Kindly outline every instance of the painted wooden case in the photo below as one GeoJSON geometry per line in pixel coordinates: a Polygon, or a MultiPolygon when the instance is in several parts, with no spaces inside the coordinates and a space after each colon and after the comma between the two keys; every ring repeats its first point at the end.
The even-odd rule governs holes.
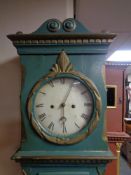
{"type": "Polygon", "coordinates": [[[73,19],[66,19],[63,23],[56,19],[49,19],[44,23],[34,32],[30,34],[24,34],[20,32],[14,35],[8,35],[8,37],[16,48],[19,55],[22,69],[22,75],[21,102],[22,134],[20,147],[13,156],[13,159],[20,162],[25,173],[30,175],[59,174],[68,174],[72,175],[77,174],[93,175],[102,174],[106,168],[106,164],[114,158],[108,147],[104,124],[105,120],[106,100],[106,90],[103,70],[103,66],[106,59],[105,55],[106,55],[108,47],[115,36],[114,34],[93,34],[78,21],[73,19]],[[33,116],[32,109],[34,94],[38,91],[40,83],[45,83],[52,79],[60,77],[61,76],[70,78],[72,77],[84,83],[91,93],[93,97],[93,112],[90,121],[85,128],[75,134],[72,139],[70,135],[65,138],[55,136],[42,132],[33,116]]]}

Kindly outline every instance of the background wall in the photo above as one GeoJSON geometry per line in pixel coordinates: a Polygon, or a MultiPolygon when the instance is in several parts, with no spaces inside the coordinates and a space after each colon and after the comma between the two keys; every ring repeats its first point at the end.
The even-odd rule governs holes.
{"type": "Polygon", "coordinates": [[[109,49],[108,56],[115,50],[118,49],[130,49],[131,51],[131,23],[129,22],[131,17],[131,0],[76,0],[76,18],[79,20],[87,27],[93,32],[110,32],[118,34],[116,39],[109,49]]]}
{"type": "Polygon", "coordinates": [[[94,0],[77,0],[76,3],[77,8],[77,12],[76,17],[81,21],[93,31],[95,32],[108,31],[118,33],[123,33],[131,32],[131,23],[129,22],[131,14],[131,1],[129,0],[98,0],[100,1],[94,0]]]}
{"type": "MultiPolygon", "coordinates": [[[[20,140],[20,105],[19,103],[21,74],[19,60],[16,50],[6,36],[7,34],[16,33],[17,31],[21,31],[25,33],[30,33],[37,29],[46,19],[53,18],[57,18],[62,21],[69,17],[73,17],[73,0],[19,0],[0,0],[0,175],[15,175],[13,174],[21,175],[21,170],[19,166],[14,162],[9,159],[19,146],[20,140]]],[[[114,50],[119,47],[131,48],[131,25],[130,21],[131,17],[131,0],[80,0],[76,0],[76,16],[78,20],[79,20],[93,32],[108,31],[112,32],[119,33],[120,37],[118,37],[115,45],[116,46],[112,45],[114,50]]]]}
{"type": "Polygon", "coordinates": [[[13,34],[17,32],[17,31],[21,31],[25,33],[30,33],[37,29],[44,21],[50,18],[57,18],[62,21],[67,18],[73,17],[73,0],[54,0],[56,1],[42,0],[0,0],[0,175],[22,175],[20,165],[9,159],[15,152],[18,148],[20,143],[20,106],[19,101],[21,81],[21,74],[19,60],[16,50],[12,44],[10,40],[7,39],[6,34],[13,34]]]}

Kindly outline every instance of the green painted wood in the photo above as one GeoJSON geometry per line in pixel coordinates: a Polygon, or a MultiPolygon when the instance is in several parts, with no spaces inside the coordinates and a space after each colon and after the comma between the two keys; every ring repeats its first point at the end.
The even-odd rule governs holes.
{"type": "Polygon", "coordinates": [[[36,168],[36,167],[33,168],[29,170],[26,170],[26,173],[27,171],[29,175],[31,174],[34,175],[46,175],[44,174],[50,175],[54,174],[55,175],[59,174],[64,175],[68,174],[71,175],[90,175],[94,174],[92,175],[96,174],[99,175],[101,172],[101,174],[106,170],[101,166],[99,171],[97,168],[98,167],[92,167],[94,168],[90,167],[85,167],[81,169],[80,167],[74,169],[70,169],[69,166],[67,170],[67,168],[63,168],[63,169],[59,167],[59,171],[56,171],[55,167],[54,169],[53,167],[51,171],[49,168],[45,168],[43,169],[41,166],[39,173],[36,168]],[[44,170],[46,169],[46,171],[44,170]]]}
{"type": "Polygon", "coordinates": [[[62,151],[61,150],[57,151],[56,150],[52,151],[48,150],[50,151],[43,151],[41,150],[35,151],[29,150],[31,151],[20,151],[15,154],[14,159],[17,158],[15,159],[20,159],[21,157],[25,158],[38,156],[41,157],[51,157],[49,156],[54,157],[56,156],[57,158],[58,156],[62,158],[62,156],[76,156],[82,158],[83,156],[83,159],[88,159],[88,157],[91,157],[93,155],[94,158],[104,159],[105,154],[106,155],[105,160],[108,159],[113,159],[112,153],[111,152],[106,150],[106,151],[101,150],[101,151],[96,150],[82,151],[71,151],[69,152],[68,150],[62,151]]]}
{"type": "Polygon", "coordinates": [[[81,175],[79,174],[84,175],[90,175],[91,173],[94,174],[93,171],[96,173],[96,172],[95,168],[94,170],[90,170],[83,172],[84,171],[80,172],[76,171],[78,172],[74,171],[75,172],[68,171],[66,172],[65,170],[61,172],[41,172],[37,174],[40,175],[81,175]]]}
{"type": "Polygon", "coordinates": [[[22,67],[23,76],[23,80],[21,92],[21,109],[22,119],[24,127],[24,131],[25,135],[22,135],[22,140],[21,145],[18,151],[14,154],[13,159],[20,162],[23,168],[27,173],[29,175],[60,174],[66,175],[67,173],[71,175],[78,174],[78,172],[83,175],[96,175],[104,172],[105,167],[108,162],[109,161],[114,158],[108,147],[107,143],[103,136],[104,134],[104,125],[106,105],[106,93],[105,86],[102,74],[102,67],[104,63],[106,58],[105,56],[107,52],[110,41],[116,36],[113,34],[93,34],[88,30],[79,22],[72,19],[67,19],[62,23],[55,19],[51,19],[53,20],[48,20],[43,24],[37,30],[31,34],[26,35],[21,33],[14,35],[8,35],[8,38],[11,39],[14,45],[17,49],[17,51],[20,56],[20,60],[22,67]],[[81,72],[94,82],[101,96],[102,102],[102,108],[100,116],[100,120],[96,128],[91,135],[82,141],[76,144],[68,145],[60,145],[51,143],[46,140],[42,139],[38,135],[32,127],[29,120],[27,112],[27,102],[28,96],[34,84],[46,74],[48,73],[53,64],[55,64],[58,56],[63,49],[69,57],[70,61],[73,65],[76,70],[81,72]],[[76,156],[81,158],[79,167],[74,161],[71,165],[69,170],[58,162],[53,164],[53,165],[48,162],[48,167],[50,167],[50,170],[45,168],[45,162],[41,163],[37,162],[37,157],[48,157],[48,160],[51,157],[55,158],[55,155],[57,160],[57,158],[64,159],[64,156],[72,156],[74,160],[76,156]],[[87,166],[85,172],[85,166],[82,162],[82,158],[83,159],[93,160],[97,162],[95,164],[89,163],[87,166]],[[99,160],[107,160],[103,163],[99,160]],[[96,159],[100,161],[102,163],[98,163],[96,159]],[[62,165],[63,169],[60,173],[60,171],[62,165]],[[31,162],[34,158],[35,163],[31,162]],[[22,163],[24,159],[25,163],[22,163]],[[53,169],[52,166],[56,166],[53,169]],[[41,165],[43,167],[41,170],[41,165]],[[69,42],[65,41],[68,40],[69,42]]]}
{"type": "Polygon", "coordinates": [[[64,20],[62,24],[59,20],[55,19],[50,19],[48,20],[44,23],[34,32],[31,34],[42,34],[43,36],[43,33],[50,34],[49,28],[53,30],[54,27],[54,30],[57,30],[54,32],[59,34],[62,33],[62,34],[69,33],[69,32],[69,31],[66,31],[65,29],[69,29],[70,30],[71,27],[75,26],[74,27],[76,28],[73,29],[75,30],[71,31],[70,32],[70,34],[79,34],[87,32],[85,33],[91,33],[88,29],[83,26],[80,22],[71,18],[67,18],[69,19],[64,20]],[[75,27],[77,25],[78,26],[80,27],[78,28],[79,27],[75,27]],[[57,28],[59,28],[58,32],[57,29],[57,28]]]}

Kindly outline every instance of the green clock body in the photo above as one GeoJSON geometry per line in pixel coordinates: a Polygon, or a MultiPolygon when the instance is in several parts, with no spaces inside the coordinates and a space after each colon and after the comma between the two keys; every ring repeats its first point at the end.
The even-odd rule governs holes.
{"type": "Polygon", "coordinates": [[[112,154],[109,150],[105,135],[104,120],[105,122],[106,99],[106,91],[102,69],[109,44],[116,35],[110,34],[92,34],[77,21],[73,19],[67,19],[62,23],[57,20],[53,19],[47,21],[35,32],[27,35],[23,34],[10,35],[8,36],[13,42],[20,56],[20,60],[22,67],[23,76],[22,80],[21,99],[22,129],[22,140],[20,149],[15,154],[12,158],[21,163],[22,167],[27,174],[36,175],[53,174],[57,173],[74,175],[78,173],[95,175],[104,172],[107,163],[114,158],[112,154]]]}

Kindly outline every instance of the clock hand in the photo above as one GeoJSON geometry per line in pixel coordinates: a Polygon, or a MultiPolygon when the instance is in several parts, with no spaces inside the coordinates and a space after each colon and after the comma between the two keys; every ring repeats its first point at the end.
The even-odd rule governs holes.
{"type": "Polygon", "coordinates": [[[60,119],[61,122],[62,120],[63,129],[63,133],[67,133],[67,128],[66,130],[65,122],[67,121],[66,117],[62,116],[60,119]]]}
{"type": "Polygon", "coordinates": [[[60,105],[59,108],[62,107],[64,108],[66,104],[65,104],[69,95],[71,91],[73,86],[79,84],[79,82],[72,82],[69,88],[63,101],[60,105]]]}
{"type": "Polygon", "coordinates": [[[62,107],[62,117],[60,118],[64,117],[64,110],[65,104],[63,103],[59,106],[62,107]]]}
{"type": "Polygon", "coordinates": [[[62,107],[62,116],[59,121],[62,121],[63,127],[63,132],[67,132],[66,128],[65,123],[67,119],[64,115],[64,108],[66,104],[66,102],[68,98],[74,84],[74,82],[72,82],[69,88],[63,101],[60,105],[59,107],[62,107]]]}
{"type": "Polygon", "coordinates": [[[73,83],[72,83],[68,90],[62,104],[62,106],[66,107],[65,106],[65,104],[70,93],[72,89],[73,85],[73,83]]]}

